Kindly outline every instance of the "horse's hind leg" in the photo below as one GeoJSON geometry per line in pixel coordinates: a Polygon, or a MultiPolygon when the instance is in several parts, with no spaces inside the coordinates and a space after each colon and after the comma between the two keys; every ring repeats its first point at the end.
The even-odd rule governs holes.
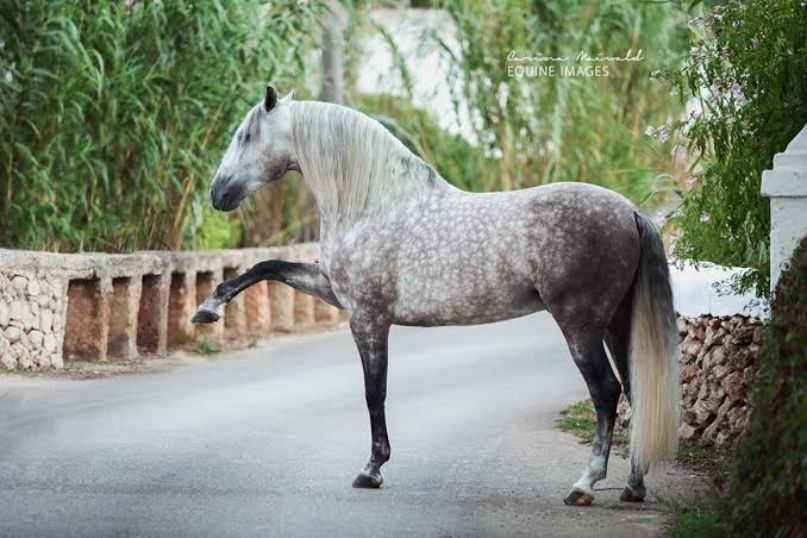
{"type": "MultiPolygon", "coordinates": [[[[629,293],[621,304],[608,327],[606,334],[606,343],[610,352],[617,370],[622,381],[623,387],[628,403],[631,403],[630,372],[629,363],[630,341],[630,330],[632,306],[632,293],[629,293]]],[[[621,501],[640,502],[644,500],[646,493],[644,482],[644,471],[632,463],[630,474],[626,486],[620,496],[621,501]]]]}
{"type": "Polygon", "coordinates": [[[603,344],[603,331],[565,330],[566,339],[573,359],[586,381],[597,414],[597,425],[591,455],[587,466],[581,477],[573,486],[571,491],[563,501],[568,505],[590,505],[594,498],[593,484],[606,477],[607,465],[619,396],[621,392],[621,387],[609,364],[603,344]]]}

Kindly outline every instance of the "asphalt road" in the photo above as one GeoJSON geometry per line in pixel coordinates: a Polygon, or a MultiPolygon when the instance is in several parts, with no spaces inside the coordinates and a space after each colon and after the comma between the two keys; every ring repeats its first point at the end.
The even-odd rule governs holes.
{"type": "Polygon", "coordinates": [[[187,536],[645,536],[658,534],[666,506],[655,497],[686,496],[698,479],[674,469],[649,480],[651,499],[642,505],[625,505],[617,500],[628,469],[626,459],[612,456],[609,474],[591,508],[564,507],[561,500],[582,470],[590,450],[551,426],[563,405],[587,396],[584,384],[569,357],[560,334],[546,313],[488,326],[432,329],[395,328],[392,335],[387,412],[393,457],[384,467],[385,485],[379,490],[352,490],[351,481],[369,456],[369,424],[364,402],[361,368],[348,331],[271,340],[257,347],[155,374],[84,381],[0,376],[0,536],[187,536]]]}

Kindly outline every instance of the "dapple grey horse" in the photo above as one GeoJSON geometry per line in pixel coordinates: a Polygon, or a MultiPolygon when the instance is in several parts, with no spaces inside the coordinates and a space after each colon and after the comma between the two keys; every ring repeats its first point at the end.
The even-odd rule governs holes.
{"type": "Polygon", "coordinates": [[[644,473],[675,452],[679,409],[675,322],[668,267],[661,239],[651,223],[625,198],[609,190],[581,183],[560,183],[510,192],[469,193],[455,188],[374,120],[350,108],[318,102],[295,101],[291,94],[279,100],[273,87],[268,87],[264,99],[250,111],[236,132],[211,184],[211,197],[214,208],[229,212],[256,189],[293,171],[300,172],[315,197],[321,219],[319,263],[261,262],[244,274],[222,283],[202,304],[192,321],[205,324],[218,320],[220,308],[240,292],[260,280],[277,280],[346,310],[363,367],[366,399],[371,421],[371,457],[352,485],[377,489],[382,483],[381,466],[391,457],[384,412],[390,325],[434,326],[490,323],[547,309],[561,329],[572,357],[587,383],[597,414],[596,434],[587,468],[564,500],[567,504],[586,505],[593,501],[593,484],[605,477],[618,399],[623,388],[632,405],[631,472],[620,498],[640,502],[645,496],[644,473]],[[619,379],[610,366],[604,344],[609,348],[619,379]]]}

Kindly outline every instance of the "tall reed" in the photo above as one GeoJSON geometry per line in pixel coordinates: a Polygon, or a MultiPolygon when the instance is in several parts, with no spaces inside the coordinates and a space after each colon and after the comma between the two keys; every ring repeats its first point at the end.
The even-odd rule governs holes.
{"type": "Polygon", "coordinates": [[[0,0],[0,245],[20,248],[123,251],[139,248],[196,247],[206,209],[207,185],[235,124],[251,104],[259,99],[267,80],[284,85],[302,70],[302,50],[311,46],[311,32],[319,7],[319,2],[276,1],[268,5],[257,0],[163,1],[0,0]]]}

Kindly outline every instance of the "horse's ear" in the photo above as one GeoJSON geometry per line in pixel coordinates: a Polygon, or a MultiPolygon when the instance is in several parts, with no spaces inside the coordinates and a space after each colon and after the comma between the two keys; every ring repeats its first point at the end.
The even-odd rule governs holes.
{"type": "Polygon", "coordinates": [[[277,95],[275,89],[271,86],[266,86],[266,92],[264,102],[264,110],[267,112],[271,111],[277,104],[277,95]]]}
{"type": "Polygon", "coordinates": [[[280,102],[282,103],[286,103],[291,102],[294,98],[295,91],[291,90],[288,94],[281,98],[280,102]]]}

